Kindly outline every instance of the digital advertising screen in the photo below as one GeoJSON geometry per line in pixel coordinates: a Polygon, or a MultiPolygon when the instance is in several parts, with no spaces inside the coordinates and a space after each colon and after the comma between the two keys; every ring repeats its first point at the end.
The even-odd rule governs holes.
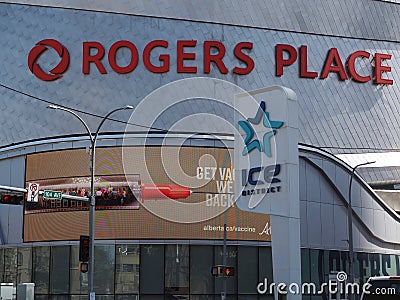
{"type": "MultiPolygon", "coordinates": [[[[95,190],[95,238],[104,240],[157,239],[223,239],[224,223],[227,223],[227,238],[233,240],[271,241],[269,215],[239,210],[235,205],[234,190],[233,149],[205,147],[143,146],[99,148],[96,149],[95,172],[94,186],[95,190]]],[[[62,240],[78,240],[80,235],[87,235],[89,226],[89,203],[65,198],[57,199],[51,197],[40,195],[37,202],[25,201],[24,210],[24,242],[32,242],[62,240]]],[[[31,154],[26,157],[26,187],[31,183],[39,184],[40,190],[61,192],[65,195],[88,197],[91,189],[90,158],[90,151],[83,149],[72,149],[31,154]]]]}

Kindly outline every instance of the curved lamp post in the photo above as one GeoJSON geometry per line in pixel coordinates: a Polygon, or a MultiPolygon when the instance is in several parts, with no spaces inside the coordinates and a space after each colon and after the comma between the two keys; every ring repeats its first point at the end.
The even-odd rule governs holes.
{"type": "Polygon", "coordinates": [[[83,119],[77,114],[73,111],[69,109],[59,106],[54,105],[50,105],[46,108],[60,110],[64,111],[73,115],[83,124],[88,133],[91,144],[91,156],[90,154],[91,166],[90,170],[91,172],[91,186],[89,210],[89,227],[90,247],[89,256],[90,254],[89,265],[89,299],[92,292],[93,292],[94,272],[94,242],[95,238],[94,233],[95,203],[95,193],[94,189],[95,173],[95,157],[96,143],[99,132],[102,126],[109,116],[118,111],[123,110],[128,110],[133,109],[133,106],[129,105],[115,109],[111,111],[106,115],[102,119],[97,128],[96,132],[93,134],[83,119]]]}
{"type": "MultiPolygon", "coordinates": [[[[367,162],[359,164],[353,167],[352,170],[350,177],[348,196],[348,208],[347,212],[348,218],[348,232],[349,254],[349,277],[350,283],[354,283],[354,262],[353,264],[354,258],[353,236],[353,231],[352,226],[353,222],[352,203],[352,197],[351,195],[353,178],[356,170],[358,167],[375,163],[375,161],[370,161],[372,162],[367,162]]],[[[354,299],[354,295],[352,293],[349,298],[350,300],[354,299]]]]}

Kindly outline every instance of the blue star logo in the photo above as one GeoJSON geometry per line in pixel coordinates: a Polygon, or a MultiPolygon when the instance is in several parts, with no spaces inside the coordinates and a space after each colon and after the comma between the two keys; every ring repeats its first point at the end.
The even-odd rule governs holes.
{"type": "Polygon", "coordinates": [[[283,126],[284,122],[280,121],[271,121],[270,119],[269,112],[266,111],[266,106],[265,101],[261,101],[260,106],[254,118],[248,118],[247,121],[238,121],[239,126],[243,129],[246,134],[245,141],[245,146],[242,152],[243,157],[252,151],[252,150],[257,149],[261,152],[264,152],[268,157],[272,157],[271,150],[271,138],[277,134],[277,130],[283,126]],[[253,139],[255,133],[253,128],[250,124],[258,125],[262,119],[264,128],[271,128],[274,130],[264,133],[262,145],[258,139],[253,139]]]}

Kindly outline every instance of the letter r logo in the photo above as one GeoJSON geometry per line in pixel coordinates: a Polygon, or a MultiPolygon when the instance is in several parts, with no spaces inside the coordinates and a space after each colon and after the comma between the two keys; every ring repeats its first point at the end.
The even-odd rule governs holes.
{"type": "Polygon", "coordinates": [[[33,47],[29,53],[28,58],[28,66],[31,72],[38,78],[44,81],[53,81],[61,77],[68,67],[69,63],[69,53],[67,49],[59,42],[53,39],[46,39],[41,41],[40,41],[33,47]],[[49,47],[54,49],[60,57],[61,61],[48,73],[44,72],[37,62],[39,58],[49,47]]]}

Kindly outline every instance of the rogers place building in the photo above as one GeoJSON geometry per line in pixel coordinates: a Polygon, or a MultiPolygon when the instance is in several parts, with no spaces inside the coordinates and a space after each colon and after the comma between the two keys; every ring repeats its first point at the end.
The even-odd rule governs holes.
{"type": "MultiPolygon", "coordinates": [[[[350,275],[353,268],[357,282],[364,283],[371,276],[400,275],[399,131],[400,113],[399,4],[394,1],[262,1],[242,2],[196,1],[181,3],[160,1],[140,2],[83,1],[4,1],[0,3],[0,115],[0,279],[2,283],[35,283],[35,299],[88,299],[89,275],[79,269],[79,238],[89,233],[89,204],[78,198],[95,196],[94,236],[95,240],[93,290],[97,299],[218,299],[226,286],[227,299],[273,299],[279,295],[274,287],[260,292],[259,283],[314,283],[318,288],[340,272],[350,275]],[[93,134],[101,123],[96,143],[94,185],[95,194],[91,195],[91,144],[87,131],[77,114],[93,134]],[[234,276],[220,277],[211,275],[211,267],[224,264],[234,268],[234,276]],[[36,184],[43,193],[36,198],[6,187],[26,189],[36,184]],[[104,119],[111,110],[133,105],[133,110],[121,110],[104,119]],[[224,223],[227,230],[227,248],[224,256],[224,223]],[[354,252],[352,267],[349,258],[352,243],[354,252]]],[[[287,295],[287,299],[333,299],[327,290],[319,294],[287,295]]]]}

